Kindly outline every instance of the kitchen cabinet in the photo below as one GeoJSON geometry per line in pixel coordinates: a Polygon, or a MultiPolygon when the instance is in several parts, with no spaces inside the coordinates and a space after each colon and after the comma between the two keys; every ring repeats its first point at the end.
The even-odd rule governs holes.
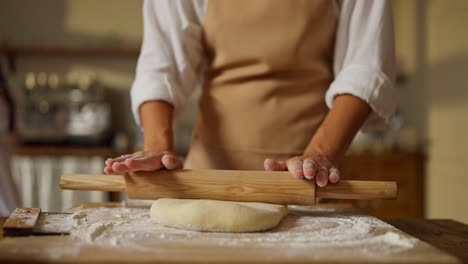
{"type": "Polygon", "coordinates": [[[341,165],[341,174],[343,179],[350,180],[363,180],[396,181],[398,185],[398,198],[394,200],[353,201],[355,206],[368,214],[381,218],[414,217],[424,217],[424,185],[425,179],[424,166],[425,158],[424,154],[416,152],[397,152],[390,151],[377,154],[377,153],[367,152],[346,155],[341,165]]]}

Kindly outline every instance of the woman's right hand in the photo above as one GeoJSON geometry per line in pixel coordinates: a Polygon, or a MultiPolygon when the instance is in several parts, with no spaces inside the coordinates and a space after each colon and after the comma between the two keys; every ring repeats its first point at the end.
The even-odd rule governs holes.
{"type": "Polygon", "coordinates": [[[183,165],[182,161],[174,154],[170,152],[152,151],[139,151],[132,154],[123,155],[119,157],[115,158],[110,158],[105,161],[106,166],[103,171],[107,174],[122,174],[130,172],[139,171],[154,171],[162,169],[170,169],[168,170],[181,169],[183,165]]]}

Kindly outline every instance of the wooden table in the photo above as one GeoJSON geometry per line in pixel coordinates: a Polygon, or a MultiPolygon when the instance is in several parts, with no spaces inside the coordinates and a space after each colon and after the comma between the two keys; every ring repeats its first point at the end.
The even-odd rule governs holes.
{"type": "Polygon", "coordinates": [[[403,218],[399,219],[384,220],[388,223],[407,233],[428,243],[433,246],[457,257],[463,261],[463,263],[468,263],[468,225],[456,221],[444,219],[410,219],[403,218]]]}
{"type": "MultiPolygon", "coordinates": [[[[384,221],[411,235],[443,251],[459,258],[464,263],[468,263],[468,226],[458,222],[451,220],[431,219],[433,220],[419,219],[393,219],[384,221]]],[[[2,225],[6,218],[0,218],[0,225],[2,225]]],[[[186,247],[184,247],[183,251],[192,250],[186,247]]],[[[193,254],[197,254],[197,249],[193,249],[193,254]]],[[[179,249],[173,248],[175,254],[179,249]]],[[[2,239],[2,235],[0,232],[0,240],[2,239]]],[[[88,253],[93,252],[92,248],[88,253]]]]}

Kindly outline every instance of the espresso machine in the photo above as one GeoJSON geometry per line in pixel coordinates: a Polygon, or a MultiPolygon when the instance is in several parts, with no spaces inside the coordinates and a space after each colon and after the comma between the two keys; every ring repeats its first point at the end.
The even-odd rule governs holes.
{"type": "Polygon", "coordinates": [[[111,107],[106,95],[106,87],[101,84],[93,74],[70,73],[65,76],[60,76],[56,73],[41,73],[27,73],[24,79],[24,85],[17,92],[18,130],[20,138],[23,143],[60,143],[83,144],[104,144],[110,137],[111,107]]]}

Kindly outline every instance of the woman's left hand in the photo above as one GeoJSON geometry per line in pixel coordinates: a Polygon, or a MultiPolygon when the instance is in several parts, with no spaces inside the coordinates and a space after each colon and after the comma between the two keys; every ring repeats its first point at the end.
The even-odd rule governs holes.
{"type": "Polygon", "coordinates": [[[266,159],[264,162],[264,168],[268,171],[284,171],[288,170],[293,176],[299,179],[315,180],[319,187],[323,187],[329,183],[337,183],[340,179],[340,173],[338,169],[331,160],[324,155],[316,154],[318,155],[306,155],[293,157],[283,162],[270,159],[266,159]]]}

